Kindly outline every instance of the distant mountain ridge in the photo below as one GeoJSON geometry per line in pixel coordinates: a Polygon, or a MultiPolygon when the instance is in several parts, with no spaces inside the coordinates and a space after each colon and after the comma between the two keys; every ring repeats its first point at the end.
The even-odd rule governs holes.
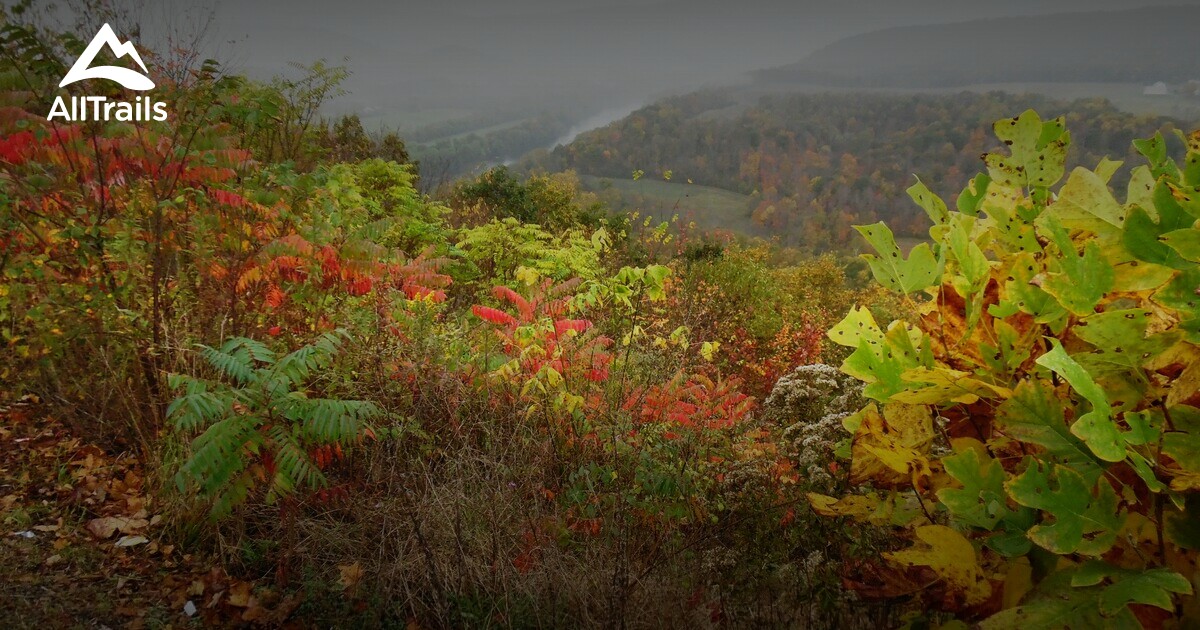
{"type": "Polygon", "coordinates": [[[1003,82],[1180,82],[1200,78],[1200,37],[1196,37],[1196,25],[1200,23],[1200,6],[1159,6],[1117,11],[1094,11],[1037,16],[982,19],[948,24],[896,27],[848,37],[818,50],[796,63],[754,73],[761,82],[788,82],[850,87],[944,87],[1003,82]]]}

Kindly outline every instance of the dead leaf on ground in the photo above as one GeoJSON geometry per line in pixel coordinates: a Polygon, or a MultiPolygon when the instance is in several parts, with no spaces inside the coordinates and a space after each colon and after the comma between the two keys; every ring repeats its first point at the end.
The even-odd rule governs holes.
{"type": "Polygon", "coordinates": [[[340,582],[344,590],[351,590],[360,582],[363,576],[363,571],[358,562],[350,565],[339,565],[340,578],[340,582]]]}
{"type": "Polygon", "coordinates": [[[123,534],[132,534],[138,530],[145,527],[149,524],[148,520],[123,517],[110,517],[94,518],[86,524],[86,529],[97,538],[106,539],[118,531],[123,534]]]}
{"type": "Polygon", "coordinates": [[[239,607],[245,607],[249,606],[251,598],[251,584],[244,582],[240,582],[233,585],[229,591],[228,604],[239,607]]]}

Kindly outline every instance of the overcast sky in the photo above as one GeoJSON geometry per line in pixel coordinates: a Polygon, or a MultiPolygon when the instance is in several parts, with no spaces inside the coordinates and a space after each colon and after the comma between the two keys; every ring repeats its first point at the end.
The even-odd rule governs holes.
{"type": "Polygon", "coordinates": [[[1151,0],[1014,0],[986,2],[971,0],[840,0],[836,2],[807,2],[803,0],[449,0],[433,2],[362,0],[303,0],[287,2],[239,2],[225,0],[216,8],[220,41],[234,41],[220,51],[252,74],[271,74],[287,61],[347,57],[355,76],[350,83],[359,100],[369,105],[396,102],[460,105],[480,100],[498,104],[511,100],[560,99],[574,94],[616,102],[727,79],[741,72],[797,61],[807,53],[847,35],[899,25],[960,21],[973,18],[1136,7],[1157,4],[1151,0]]]}
{"type": "MultiPolygon", "coordinates": [[[[208,51],[234,69],[264,78],[285,70],[288,61],[308,62],[320,58],[347,63],[354,74],[347,85],[352,93],[341,105],[350,109],[429,108],[497,109],[592,104],[595,109],[645,101],[659,95],[726,81],[753,70],[795,62],[815,50],[845,36],[895,26],[961,21],[975,18],[1131,8],[1165,3],[1152,0],[841,0],[832,3],[797,0],[399,0],[209,0],[207,4],[180,0],[146,0],[149,10],[177,15],[178,7],[210,7],[215,18],[208,51]]],[[[1166,0],[1172,4],[1198,4],[1200,0],[1166,0]]],[[[154,20],[147,20],[146,31],[152,31],[154,20]]]]}

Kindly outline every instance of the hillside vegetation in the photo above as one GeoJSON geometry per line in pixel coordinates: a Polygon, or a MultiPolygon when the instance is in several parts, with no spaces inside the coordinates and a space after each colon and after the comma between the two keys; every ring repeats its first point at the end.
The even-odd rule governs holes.
{"type": "MultiPolygon", "coordinates": [[[[854,243],[852,225],[887,220],[899,235],[923,236],[923,216],[903,194],[916,175],[932,190],[947,194],[964,186],[978,168],[981,154],[1000,146],[988,133],[991,122],[1009,112],[1034,107],[1049,114],[1068,116],[1073,121],[1074,147],[1068,166],[1093,166],[1105,157],[1132,157],[1131,140],[1181,125],[1168,118],[1127,114],[1098,99],[1062,103],[1032,95],[1017,96],[998,92],[933,95],[899,94],[770,94],[740,108],[737,89],[696,93],[659,102],[607,127],[584,134],[569,145],[529,157],[523,166],[551,171],[571,169],[586,177],[628,178],[637,170],[656,176],[670,171],[675,182],[687,181],[749,195],[753,223],[787,244],[821,251],[854,243]]],[[[732,228],[744,220],[740,215],[710,226],[732,228]]]]}

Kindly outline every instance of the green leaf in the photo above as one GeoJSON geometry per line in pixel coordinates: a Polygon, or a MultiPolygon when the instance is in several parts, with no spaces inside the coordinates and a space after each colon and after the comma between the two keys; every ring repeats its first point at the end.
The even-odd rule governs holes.
{"type": "Polygon", "coordinates": [[[1128,412],[1124,413],[1124,419],[1130,430],[1124,434],[1124,439],[1128,444],[1137,446],[1150,444],[1157,441],[1161,433],[1160,428],[1163,424],[1162,412],[1156,409],[1137,412],[1128,412]]]}
{"type": "Polygon", "coordinates": [[[241,384],[250,383],[253,379],[253,361],[250,351],[239,343],[232,343],[241,340],[236,339],[228,342],[220,349],[216,349],[206,346],[201,346],[200,354],[209,364],[227,378],[241,384]]]}
{"type": "Polygon", "coordinates": [[[1067,182],[1058,193],[1058,197],[1042,215],[1043,219],[1054,216],[1066,229],[1089,231],[1099,236],[1115,235],[1124,225],[1126,212],[1113,196],[1108,187],[1105,179],[1096,173],[1083,168],[1076,168],[1071,174],[1067,182]]]}
{"type": "Polygon", "coordinates": [[[1072,576],[1071,585],[1075,587],[1095,586],[1107,582],[1111,584],[1100,593],[1099,608],[1102,614],[1110,617],[1133,603],[1150,605],[1169,611],[1175,610],[1171,594],[1192,594],[1192,587],[1187,578],[1169,569],[1161,568],[1146,570],[1135,570],[1119,568],[1098,560],[1091,560],[1079,567],[1072,576]]]}
{"type": "Polygon", "coordinates": [[[1177,269],[1186,269],[1194,267],[1163,240],[1164,235],[1191,227],[1195,221],[1194,217],[1186,213],[1176,201],[1167,182],[1163,181],[1159,183],[1154,192],[1154,206],[1157,210],[1158,219],[1156,222],[1142,207],[1135,207],[1130,210],[1123,235],[1124,245],[1133,256],[1140,260],[1177,269]]]}
{"type": "Polygon", "coordinates": [[[1200,334],[1195,333],[1196,329],[1200,327],[1200,266],[1194,265],[1190,268],[1176,273],[1169,283],[1164,285],[1153,294],[1154,302],[1179,312],[1181,318],[1180,329],[1186,331],[1193,331],[1189,339],[1193,343],[1200,344],[1200,334]]]}
{"type": "Polygon", "coordinates": [[[1061,376],[1070,384],[1072,388],[1091,403],[1092,410],[1080,416],[1071,427],[1072,433],[1084,441],[1095,455],[1104,461],[1115,462],[1125,459],[1126,448],[1114,421],[1111,407],[1104,392],[1095,382],[1085,369],[1067,354],[1058,340],[1050,338],[1054,348],[1037,359],[1036,363],[1053,371],[1061,376]]]}
{"type": "Polygon", "coordinates": [[[1112,615],[1105,615],[1101,612],[1099,599],[1104,587],[1075,587],[1070,583],[1075,571],[1068,569],[1054,572],[1040,582],[1019,606],[1003,610],[979,623],[980,630],[1010,630],[1016,628],[1026,628],[1030,630],[1081,630],[1123,630],[1140,627],[1138,620],[1127,607],[1112,615]]]}
{"type": "Polygon", "coordinates": [[[957,261],[961,278],[955,276],[955,287],[965,299],[984,289],[990,276],[989,263],[982,250],[972,238],[972,233],[976,220],[966,215],[956,215],[953,219],[947,235],[947,243],[954,258],[957,261]]]}
{"type": "Polygon", "coordinates": [[[1153,296],[1154,301],[1163,306],[1174,309],[1188,316],[1195,317],[1200,317],[1200,266],[1192,265],[1190,267],[1176,273],[1171,281],[1158,290],[1153,296]]]}
{"type": "Polygon", "coordinates": [[[1042,447],[1049,460],[1071,468],[1080,473],[1088,484],[1094,483],[1102,473],[1102,468],[1085,444],[1072,433],[1066,423],[1063,405],[1048,386],[1041,381],[1023,381],[1015,391],[1013,397],[1003,402],[997,409],[996,420],[998,428],[1012,438],[1042,447]]]}
{"type": "Polygon", "coordinates": [[[1069,468],[1041,462],[1031,457],[1026,457],[1024,472],[1006,483],[1005,487],[1010,497],[1019,504],[1041,511],[1044,518],[1053,518],[1052,522],[1043,521],[1029,530],[1028,535],[1033,542],[1056,554],[1077,553],[1096,556],[1102,554],[1113,546],[1124,521],[1124,512],[1118,512],[1117,498],[1110,484],[1102,479],[1091,488],[1079,473],[1069,468]]]}
{"type": "Polygon", "coordinates": [[[868,309],[864,307],[852,307],[845,318],[829,331],[828,336],[833,342],[856,349],[841,365],[842,371],[867,383],[864,394],[873,399],[882,401],[912,386],[901,378],[905,371],[923,365],[931,364],[932,360],[928,353],[928,344],[924,334],[914,327],[897,321],[892,324],[886,334],[881,330],[868,309]]]}
{"type": "Polygon", "coordinates": [[[1176,512],[1167,514],[1165,532],[1172,543],[1184,549],[1193,550],[1200,549],[1200,517],[1200,495],[1194,493],[1185,496],[1183,504],[1176,512]]]}
{"type": "Polygon", "coordinates": [[[1200,230],[1192,228],[1187,228],[1164,233],[1159,239],[1178,254],[1182,258],[1193,263],[1200,262],[1200,230]]]}
{"type": "MultiPolygon", "coordinates": [[[[997,207],[988,202],[987,206],[987,214],[995,229],[1000,242],[1008,245],[1008,251],[1042,253],[1042,248],[1033,225],[1023,218],[1016,208],[997,207]]],[[[989,192],[989,196],[993,193],[989,192]]]]}
{"type": "Polygon", "coordinates": [[[1034,280],[1041,274],[1042,267],[1033,253],[1023,252],[1011,259],[1008,269],[1010,274],[1004,285],[1005,289],[998,303],[989,307],[989,313],[995,317],[1008,317],[1020,312],[1032,315],[1037,323],[1049,324],[1063,319],[1066,315],[1066,311],[1056,299],[1037,285],[1034,280]]]}
{"type": "Polygon", "coordinates": [[[1175,332],[1147,336],[1147,329],[1154,312],[1142,309],[1107,310],[1081,319],[1073,330],[1082,339],[1096,348],[1093,352],[1082,354],[1077,352],[1074,357],[1106,392],[1115,409],[1123,409],[1138,405],[1151,385],[1142,367],[1156,358],[1180,338],[1175,332]]]}
{"type": "Polygon", "coordinates": [[[1005,473],[999,462],[981,453],[981,449],[968,448],[942,460],[948,474],[961,484],[963,488],[947,488],[937,492],[938,497],[958,522],[991,531],[1008,512],[1004,487],[1005,473]]]}
{"type": "Polygon", "coordinates": [[[864,254],[863,258],[867,260],[877,281],[889,288],[904,293],[911,293],[937,284],[941,274],[941,267],[927,243],[921,243],[912,249],[907,259],[903,256],[895,242],[893,233],[884,222],[871,225],[855,227],[880,255],[876,256],[864,254]]]}
{"type": "Polygon", "coordinates": [[[935,225],[946,224],[950,218],[950,214],[944,201],[928,189],[924,183],[919,180],[905,191],[918,205],[924,209],[935,225]]]}
{"type": "Polygon", "coordinates": [[[841,364],[842,371],[867,383],[862,395],[875,400],[883,401],[914,386],[902,378],[905,372],[924,363],[924,352],[915,345],[924,341],[920,331],[901,322],[894,322],[882,337],[877,326],[872,330],[868,325],[858,340],[858,348],[841,364]]]}
{"type": "Polygon", "coordinates": [[[1167,143],[1159,131],[1154,137],[1147,139],[1135,139],[1133,142],[1134,148],[1150,162],[1151,171],[1155,179],[1165,175],[1174,180],[1178,180],[1180,176],[1179,169],[1173,160],[1169,157],[1167,143]]]}
{"type": "Polygon", "coordinates": [[[1045,202],[1044,191],[1059,181],[1064,173],[1067,148],[1070,142],[1070,137],[1061,118],[1043,122],[1034,110],[1028,110],[1016,118],[997,121],[993,127],[996,136],[1010,148],[1010,156],[993,153],[984,156],[990,177],[1000,183],[1030,188],[1037,203],[1045,202]]]}
{"type": "Polygon", "coordinates": [[[1089,315],[1098,303],[1113,287],[1115,280],[1113,267],[1104,257],[1095,241],[1088,241],[1082,255],[1078,254],[1072,241],[1063,226],[1051,217],[1045,223],[1053,239],[1057,243],[1060,257],[1054,259],[1057,268],[1045,278],[1042,288],[1057,299],[1064,308],[1077,315],[1089,315]]]}
{"type": "Polygon", "coordinates": [[[1009,510],[1000,521],[1000,527],[984,540],[985,545],[1005,557],[1012,558],[1029,554],[1034,548],[1032,541],[1028,538],[1027,533],[1037,522],[1038,512],[1028,507],[1020,506],[1015,510],[1009,510]]]}
{"type": "Polygon", "coordinates": [[[956,204],[957,208],[961,213],[972,216],[977,215],[986,196],[990,181],[987,175],[983,174],[978,174],[959,195],[956,204]]]}
{"type": "Polygon", "coordinates": [[[981,353],[990,373],[999,378],[1003,378],[1012,373],[1029,358],[1033,344],[1035,340],[1033,336],[1024,337],[1011,325],[1002,319],[994,319],[993,328],[998,343],[994,346],[986,342],[980,344],[981,353]]]}
{"type": "Polygon", "coordinates": [[[1171,408],[1174,430],[1164,432],[1162,436],[1162,447],[1163,453],[1174,459],[1180,469],[1193,473],[1200,474],[1200,409],[1184,405],[1180,405],[1171,408]]]}
{"type": "Polygon", "coordinates": [[[212,516],[221,517],[246,500],[259,482],[261,468],[250,465],[260,457],[270,456],[276,467],[266,495],[268,503],[287,493],[323,485],[324,477],[307,454],[312,446],[356,439],[367,421],[383,412],[372,402],[309,397],[300,386],[318,370],[327,367],[347,334],[340,330],[323,335],[312,343],[278,359],[263,343],[243,338],[230,339],[218,349],[203,347],[200,354],[237,386],[208,382],[181,375],[171,375],[169,383],[186,390],[168,406],[169,415],[182,430],[193,430],[207,425],[207,429],[192,441],[192,452],[175,476],[182,492],[190,482],[197,484],[203,497],[212,499],[212,516]]]}

